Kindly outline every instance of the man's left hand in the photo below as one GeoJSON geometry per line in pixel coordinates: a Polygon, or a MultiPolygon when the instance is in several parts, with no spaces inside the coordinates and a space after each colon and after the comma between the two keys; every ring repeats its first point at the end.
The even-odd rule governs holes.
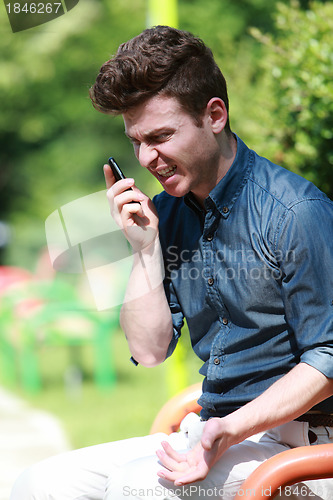
{"type": "Polygon", "coordinates": [[[185,453],[180,453],[174,450],[168,442],[162,442],[163,449],[156,452],[160,461],[165,468],[158,472],[158,476],[173,482],[177,486],[191,483],[205,479],[210,469],[229,447],[226,437],[222,430],[222,418],[211,418],[205,425],[201,439],[201,441],[196,444],[194,448],[185,453]]]}

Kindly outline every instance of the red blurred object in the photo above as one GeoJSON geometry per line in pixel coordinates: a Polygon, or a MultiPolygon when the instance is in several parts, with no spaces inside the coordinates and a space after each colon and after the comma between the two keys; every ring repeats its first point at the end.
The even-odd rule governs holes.
{"type": "Polygon", "coordinates": [[[25,269],[17,267],[11,266],[0,266],[0,294],[5,290],[10,287],[19,283],[31,280],[33,277],[32,273],[25,269]]]}
{"type": "MultiPolygon", "coordinates": [[[[29,271],[23,268],[12,266],[0,266],[0,296],[9,291],[10,290],[21,289],[21,287],[33,281],[34,275],[29,271]]],[[[18,301],[15,305],[15,313],[21,318],[27,317],[35,312],[36,308],[41,306],[42,302],[39,298],[31,297],[26,297],[18,301]]]]}

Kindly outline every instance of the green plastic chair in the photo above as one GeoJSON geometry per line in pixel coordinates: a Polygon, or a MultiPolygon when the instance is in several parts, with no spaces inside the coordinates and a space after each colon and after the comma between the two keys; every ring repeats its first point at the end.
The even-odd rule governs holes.
{"type": "Polygon", "coordinates": [[[50,281],[37,281],[25,282],[22,286],[8,289],[1,295],[0,318],[1,331],[0,338],[0,349],[2,360],[2,376],[9,383],[19,380],[24,390],[31,392],[38,392],[42,387],[42,376],[40,372],[38,351],[41,346],[67,346],[73,353],[78,346],[92,345],[94,356],[94,379],[97,386],[102,389],[111,387],[115,384],[116,379],[111,342],[113,333],[118,327],[119,310],[114,309],[106,312],[99,312],[95,310],[88,310],[82,302],[76,297],[72,287],[58,280],[50,281]]]}

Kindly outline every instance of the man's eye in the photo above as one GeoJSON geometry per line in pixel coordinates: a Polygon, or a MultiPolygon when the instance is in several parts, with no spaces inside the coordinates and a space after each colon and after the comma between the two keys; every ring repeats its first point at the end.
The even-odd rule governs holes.
{"type": "Polygon", "coordinates": [[[162,142],[166,141],[169,137],[170,139],[171,134],[169,133],[163,133],[165,134],[160,134],[153,139],[157,142],[162,142]]]}

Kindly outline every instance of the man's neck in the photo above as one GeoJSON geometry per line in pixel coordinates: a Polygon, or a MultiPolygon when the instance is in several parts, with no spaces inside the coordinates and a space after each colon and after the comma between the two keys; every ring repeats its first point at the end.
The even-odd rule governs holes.
{"type": "Polygon", "coordinates": [[[227,173],[234,161],[237,151],[237,140],[232,132],[227,132],[229,133],[223,131],[217,139],[219,144],[219,154],[216,160],[218,166],[215,175],[212,176],[212,181],[210,185],[205,190],[200,193],[191,192],[193,196],[194,196],[201,207],[204,208],[204,201],[207,197],[212,189],[222,180],[227,173]]]}

